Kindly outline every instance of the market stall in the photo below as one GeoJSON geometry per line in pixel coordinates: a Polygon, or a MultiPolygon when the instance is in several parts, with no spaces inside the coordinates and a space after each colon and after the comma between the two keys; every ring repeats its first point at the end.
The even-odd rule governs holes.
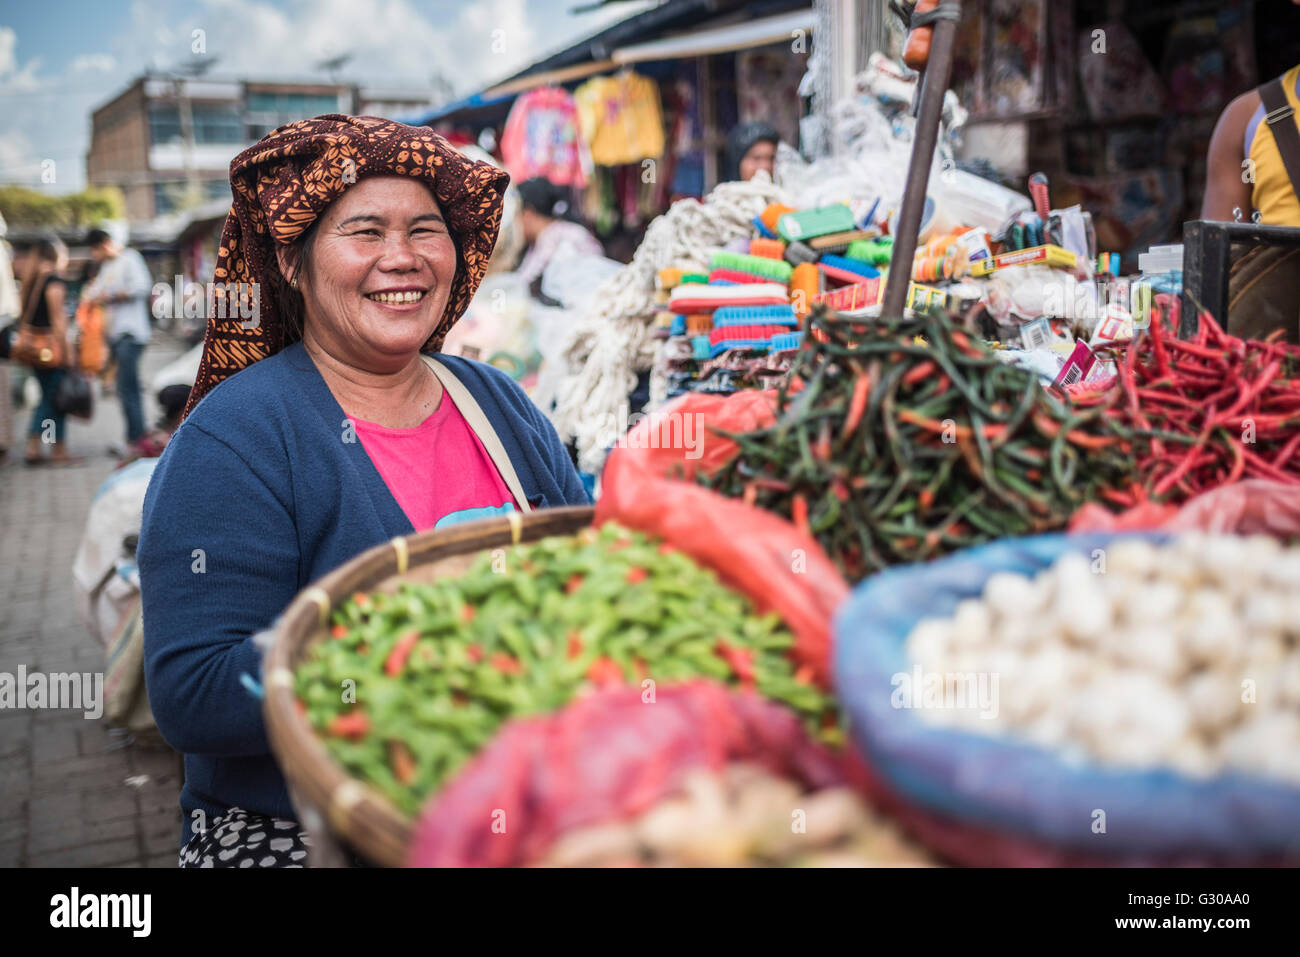
{"type": "Polygon", "coordinates": [[[912,26],[933,31],[934,60],[912,56],[924,79],[878,56],[837,118],[843,149],[813,164],[787,154],[776,178],[725,184],[653,221],[636,256],[598,289],[565,350],[573,372],[558,390],[557,422],[602,481],[596,507],[517,515],[396,539],[353,560],[298,596],[271,639],[264,706],[270,737],[320,864],[348,860],[411,866],[1256,865],[1300,862],[1300,546],[1300,347],[1276,331],[1256,340],[1229,335],[1211,312],[1182,315],[1180,252],[1150,249],[1135,276],[1096,242],[1086,208],[1054,206],[1046,176],[1029,177],[1024,195],[951,168],[944,130],[961,125],[961,105],[944,93],[955,23],[940,13],[912,26]],[[654,369],[649,415],[618,422],[635,371],[654,369]]]}

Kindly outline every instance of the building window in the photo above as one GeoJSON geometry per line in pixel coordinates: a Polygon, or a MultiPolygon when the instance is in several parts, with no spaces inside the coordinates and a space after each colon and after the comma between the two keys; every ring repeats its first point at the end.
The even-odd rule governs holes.
{"type": "Polygon", "coordinates": [[[242,119],[238,108],[234,106],[196,105],[193,111],[196,143],[227,144],[243,143],[242,119]]]}
{"type": "Polygon", "coordinates": [[[149,111],[150,141],[153,145],[158,145],[181,140],[181,132],[178,107],[171,104],[150,104],[149,111]]]}
{"type": "MultiPolygon", "coordinates": [[[[243,142],[243,125],[238,109],[233,106],[209,104],[194,104],[191,108],[195,144],[237,144],[243,142]]],[[[155,146],[180,141],[182,137],[179,106],[173,103],[150,104],[149,115],[151,141],[155,146]]]]}
{"type": "Polygon", "coordinates": [[[263,91],[250,91],[247,95],[247,111],[254,113],[275,114],[285,118],[283,122],[312,117],[323,114],[339,112],[339,94],[296,93],[263,91]]]}

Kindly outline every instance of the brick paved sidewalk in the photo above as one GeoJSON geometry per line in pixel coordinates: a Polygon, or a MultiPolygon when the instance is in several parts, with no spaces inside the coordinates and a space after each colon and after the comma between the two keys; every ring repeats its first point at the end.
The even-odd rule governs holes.
{"type": "MultiPolygon", "coordinates": [[[[180,767],[178,755],[163,746],[152,748],[132,743],[101,720],[86,720],[79,710],[0,710],[0,866],[176,866],[181,824],[179,807],[180,767]]],[[[22,444],[29,412],[16,413],[14,431],[19,443],[0,470],[0,672],[15,673],[19,666],[44,672],[103,672],[104,652],[77,615],[70,571],[92,496],[116,464],[107,449],[124,444],[120,406],[114,396],[104,396],[91,422],[69,419],[69,451],[86,458],[83,466],[67,468],[27,467],[22,462],[22,444]]],[[[143,357],[142,380],[147,385],[155,371],[179,355],[179,343],[158,335],[143,357]]],[[[146,396],[146,417],[150,425],[158,416],[157,406],[146,396]]]]}

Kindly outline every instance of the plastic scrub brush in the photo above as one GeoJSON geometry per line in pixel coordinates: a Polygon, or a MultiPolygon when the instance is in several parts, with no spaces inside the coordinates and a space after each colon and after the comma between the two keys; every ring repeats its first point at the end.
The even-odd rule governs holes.
{"type": "Polygon", "coordinates": [[[691,284],[680,286],[674,290],[670,301],[672,310],[681,313],[711,313],[721,306],[734,305],[773,305],[789,303],[788,288],[782,283],[741,283],[734,285],[705,285],[691,284]]]}
{"type": "Polygon", "coordinates": [[[716,310],[712,317],[713,327],[749,325],[780,325],[793,327],[797,325],[797,318],[793,307],[786,305],[749,306],[724,306],[716,310]]]}
{"type": "Polygon", "coordinates": [[[778,233],[777,224],[780,217],[788,213],[797,212],[795,208],[784,204],[774,203],[765,208],[760,217],[761,221],[771,235],[776,236],[778,233]]]}
{"type": "Polygon", "coordinates": [[[714,252],[710,262],[710,274],[720,270],[749,274],[762,281],[789,282],[792,267],[781,259],[774,259],[760,256],[724,251],[714,252]]]}
{"type": "Polygon", "coordinates": [[[829,278],[843,282],[854,283],[859,282],[865,279],[878,278],[880,274],[876,268],[860,261],[839,256],[831,255],[824,255],[818,263],[818,267],[829,278]]]}

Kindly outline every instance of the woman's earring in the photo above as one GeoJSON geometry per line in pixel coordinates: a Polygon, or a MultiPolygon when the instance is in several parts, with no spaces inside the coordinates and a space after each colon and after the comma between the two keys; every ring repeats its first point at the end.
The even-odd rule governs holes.
{"type": "Polygon", "coordinates": [[[296,276],[295,276],[290,280],[289,284],[292,290],[297,291],[298,289],[298,282],[296,276]]]}

